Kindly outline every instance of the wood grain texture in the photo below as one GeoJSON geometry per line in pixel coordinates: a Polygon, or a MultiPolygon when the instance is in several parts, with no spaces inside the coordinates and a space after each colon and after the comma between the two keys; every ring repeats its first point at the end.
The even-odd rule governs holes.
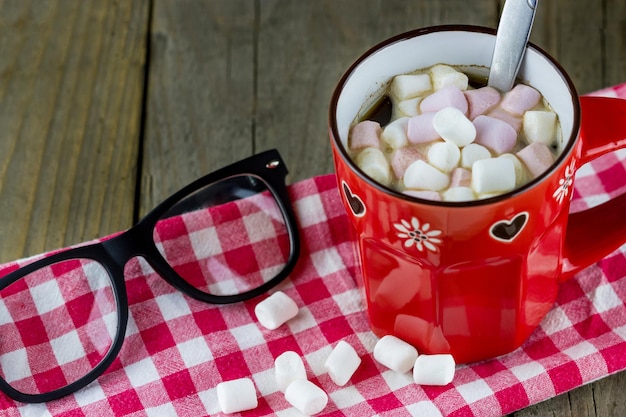
{"type": "Polygon", "coordinates": [[[603,48],[604,52],[602,62],[603,73],[602,86],[606,86],[613,85],[624,82],[626,78],[626,1],[622,0],[606,0],[604,11],[604,23],[601,29],[603,36],[603,48]]]}
{"type": "Polygon", "coordinates": [[[94,1],[9,1],[0,2],[0,133],[0,251],[0,261],[6,261],[94,238],[131,226],[135,187],[135,173],[141,104],[147,23],[147,1],[117,3],[94,1]]]}
{"type": "Polygon", "coordinates": [[[140,210],[143,214],[170,194],[197,177],[254,153],[255,95],[255,42],[256,20],[254,3],[247,0],[225,1],[176,1],[154,1],[151,41],[142,187],[140,210]]]}

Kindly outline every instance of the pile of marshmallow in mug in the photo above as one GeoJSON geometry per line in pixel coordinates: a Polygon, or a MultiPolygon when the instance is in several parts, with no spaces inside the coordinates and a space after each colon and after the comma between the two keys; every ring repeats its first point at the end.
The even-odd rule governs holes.
{"type": "Polygon", "coordinates": [[[380,183],[412,196],[433,200],[464,201],[486,198],[513,190],[541,174],[555,161],[554,150],[559,132],[556,114],[544,103],[540,93],[530,86],[518,84],[510,91],[503,95],[492,87],[468,88],[468,75],[447,65],[438,64],[419,73],[398,75],[391,82],[389,94],[394,106],[392,120],[382,128],[377,121],[365,120],[355,125],[350,132],[349,149],[358,166],[369,176],[380,183]]]}
{"type": "MultiPolygon", "coordinates": [[[[373,357],[379,363],[398,373],[408,373],[413,367],[413,377],[416,383],[426,385],[446,385],[452,381],[455,371],[455,362],[451,354],[419,355],[413,346],[396,337],[389,335],[378,340],[374,348],[373,357]]],[[[305,415],[313,415],[319,413],[328,405],[328,395],[324,390],[307,379],[307,374],[303,361],[296,352],[286,351],[275,359],[274,368],[278,389],[283,392],[287,402],[305,415]]],[[[253,380],[245,377],[220,383],[216,387],[218,402],[223,413],[229,414],[254,409],[259,405],[253,380]]],[[[255,314],[260,324],[270,330],[275,330],[283,324],[297,316],[299,309],[296,303],[282,291],[277,291],[255,306],[255,314]]],[[[361,364],[361,359],[353,347],[344,340],[338,342],[326,360],[324,366],[331,380],[340,387],[346,385],[361,364]]]]}

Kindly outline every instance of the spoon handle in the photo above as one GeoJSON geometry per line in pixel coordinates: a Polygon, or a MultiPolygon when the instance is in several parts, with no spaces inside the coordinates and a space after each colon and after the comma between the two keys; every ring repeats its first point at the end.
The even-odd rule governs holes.
{"type": "Polygon", "coordinates": [[[538,0],[506,0],[498,26],[497,33],[489,76],[488,85],[494,87],[503,92],[509,91],[513,85],[521,64],[522,60],[530,35],[538,0]]]}

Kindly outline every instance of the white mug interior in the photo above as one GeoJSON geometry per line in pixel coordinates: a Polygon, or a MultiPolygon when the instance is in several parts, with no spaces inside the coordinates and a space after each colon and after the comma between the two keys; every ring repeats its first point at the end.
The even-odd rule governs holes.
{"type": "MultiPolygon", "coordinates": [[[[413,32],[382,43],[380,47],[373,48],[360,59],[346,76],[337,100],[336,115],[337,130],[341,144],[346,150],[350,125],[381,97],[393,76],[408,73],[442,63],[454,66],[469,67],[476,67],[476,71],[485,72],[491,61],[495,39],[493,34],[480,31],[472,31],[465,28],[442,27],[413,32]]],[[[518,78],[524,83],[532,86],[540,92],[558,116],[562,134],[557,149],[561,153],[572,142],[576,139],[578,126],[575,126],[575,106],[577,95],[569,78],[563,74],[557,64],[533,45],[529,45],[522,63],[518,78]]]]}

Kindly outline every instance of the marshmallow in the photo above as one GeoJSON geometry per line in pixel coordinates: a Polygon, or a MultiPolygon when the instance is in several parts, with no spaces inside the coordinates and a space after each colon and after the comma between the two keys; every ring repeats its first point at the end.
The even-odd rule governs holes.
{"type": "Polygon", "coordinates": [[[413,374],[414,381],[418,384],[423,385],[433,385],[442,386],[451,383],[454,377],[455,371],[455,361],[451,354],[435,354],[433,355],[419,355],[414,363],[413,374]]]}
{"type": "Polygon", "coordinates": [[[475,199],[474,193],[472,189],[468,187],[451,187],[446,190],[443,194],[443,201],[459,202],[466,201],[470,201],[475,199]]]}
{"type": "Polygon", "coordinates": [[[504,96],[500,104],[503,109],[511,113],[521,116],[525,111],[529,110],[537,105],[541,98],[541,94],[533,88],[524,84],[517,84],[508,92],[504,96]]]}
{"type": "Polygon", "coordinates": [[[247,378],[238,379],[219,383],[216,388],[218,403],[223,413],[228,414],[254,409],[258,406],[258,401],[254,384],[252,380],[247,378]]]}
{"type": "Polygon", "coordinates": [[[476,161],[483,159],[487,159],[491,157],[491,153],[488,149],[481,145],[476,143],[471,143],[463,148],[461,151],[461,166],[464,168],[470,169],[476,161]]]}
{"type": "Polygon", "coordinates": [[[409,118],[407,129],[407,137],[410,142],[416,144],[432,142],[432,141],[441,138],[433,126],[433,120],[436,113],[423,113],[423,114],[409,118]]]}
{"type": "Polygon", "coordinates": [[[428,74],[409,74],[405,75],[398,75],[393,78],[390,89],[393,96],[400,100],[404,100],[417,97],[427,92],[432,89],[431,79],[428,74]]]}
{"type": "Polygon", "coordinates": [[[392,335],[387,335],[379,339],[375,345],[373,353],[374,359],[381,364],[394,371],[402,374],[411,370],[418,356],[417,350],[410,344],[392,335]]]}
{"type": "Polygon", "coordinates": [[[531,143],[516,154],[519,159],[523,162],[533,178],[535,178],[544,172],[553,164],[555,159],[551,151],[548,146],[542,143],[531,143]]]}
{"type": "Polygon", "coordinates": [[[421,152],[417,149],[411,146],[408,146],[401,148],[394,151],[391,157],[391,166],[393,171],[396,178],[399,179],[403,178],[405,172],[407,167],[411,164],[417,160],[424,160],[426,159],[421,152]]]}
{"type": "Polygon", "coordinates": [[[351,345],[344,341],[340,341],[335,347],[325,362],[324,366],[333,382],[340,386],[344,386],[349,380],[355,372],[361,363],[361,359],[351,345]]]}
{"type": "Polygon", "coordinates": [[[523,131],[528,141],[531,142],[543,143],[549,146],[555,143],[556,137],[556,114],[551,111],[526,111],[523,117],[523,131]]]}
{"type": "Polygon", "coordinates": [[[529,181],[527,171],[524,165],[514,154],[509,153],[505,153],[497,157],[500,158],[508,158],[513,162],[515,171],[516,183],[516,188],[524,184],[529,181]]]}
{"type": "Polygon", "coordinates": [[[496,107],[487,113],[488,116],[501,120],[507,123],[518,133],[520,132],[522,125],[522,121],[521,117],[512,114],[499,107],[496,107]]]}
{"type": "Polygon", "coordinates": [[[502,193],[514,189],[516,183],[514,162],[507,158],[491,158],[489,159],[483,159],[475,162],[472,168],[472,187],[476,193],[480,194],[498,192],[502,193]]]}
{"type": "Polygon", "coordinates": [[[481,115],[474,119],[473,123],[476,129],[476,137],[475,142],[493,150],[496,154],[500,154],[510,152],[515,146],[517,142],[517,133],[511,125],[499,119],[492,117],[481,115]]]}
{"type": "Polygon", "coordinates": [[[468,103],[468,116],[470,120],[474,120],[478,116],[485,113],[499,103],[501,99],[500,93],[494,87],[483,87],[478,89],[464,91],[465,97],[468,103]]]}
{"type": "Polygon", "coordinates": [[[471,184],[471,172],[467,169],[458,167],[454,169],[451,174],[450,187],[469,187],[471,184]]]}
{"type": "Polygon", "coordinates": [[[350,149],[356,150],[371,147],[380,148],[380,137],[382,129],[381,128],[380,123],[368,120],[360,122],[351,129],[350,136],[350,141],[349,143],[350,149]]]}
{"type": "Polygon", "coordinates": [[[386,143],[393,149],[397,149],[403,147],[408,143],[407,136],[407,129],[409,117],[403,117],[398,119],[397,119],[385,126],[381,134],[381,139],[386,143]]]}
{"type": "Polygon", "coordinates": [[[406,170],[403,179],[404,183],[407,188],[435,191],[439,191],[447,187],[448,187],[450,179],[448,175],[440,171],[436,168],[424,161],[418,160],[410,165],[406,170]]]}
{"type": "Polygon", "coordinates": [[[388,185],[391,181],[391,172],[389,163],[381,150],[376,148],[366,148],[358,154],[356,161],[357,165],[371,178],[383,185],[388,185]]]}
{"type": "Polygon", "coordinates": [[[405,190],[404,189],[403,194],[413,197],[423,199],[437,201],[441,201],[441,197],[439,193],[435,191],[413,190],[405,190]]]}
{"type": "Polygon", "coordinates": [[[474,141],[476,136],[476,129],[470,120],[466,118],[464,114],[458,109],[454,107],[447,107],[437,112],[433,118],[433,126],[435,130],[445,141],[453,143],[459,147],[463,147],[474,141]]]}
{"type": "Polygon", "coordinates": [[[287,295],[281,291],[277,291],[257,304],[254,311],[259,323],[268,329],[273,330],[279,327],[286,322],[297,315],[299,310],[297,304],[287,295]]]}
{"type": "Polygon", "coordinates": [[[430,73],[432,78],[432,82],[434,90],[439,90],[447,86],[455,86],[462,90],[466,90],[468,88],[469,80],[468,76],[450,66],[442,64],[438,64],[430,68],[430,73]]]}
{"type": "Polygon", "coordinates": [[[447,86],[424,98],[420,104],[420,109],[422,113],[429,112],[436,112],[447,107],[454,107],[460,110],[463,114],[467,114],[468,110],[468,103],[462,91],[457,86],[447,86]]]}
{"type": "Polygon", "coordinates": [[[429,147],[428,154],[427,153],[429,163],[440,170],[447,173],[451,171],[458,166],[461,156],[461,151],[454,143],[446,142],[438,142],[429,147]]]}
{"type": "Polygon", "coordinates": [[[398,102],[395,106],[395,110],[397,111],[397,115],[401,117],[404,116],[414,116],[419,114],[419,105],[423,97],[416,97],[416,98],[405,100],[398,102]]]}
{"type": "Polygon", "coordinates": [[[478,197],[478,199],[487,199],[499,196],[502,193],[496,192],[492,193],[488,193],[480,194],[478,197]]]}
{"type": "Polygon", "coordinates": [[[320,387],[305,379],[296,379],[290,384],[285,391],[285,399],[294,407],[304,414],[308,416],[316,414],[322,411],[326,406],[328,402],[328,396],[320,387]]]}
{"type": "Polygon", "coordinates": [[[279,355],[275,360],[275,374],[278,387],[283,393],[290,383],[297,379],[307,379],[306,371],[302,359],[296,352],[291,351],[287,351],[279,355]]]}

